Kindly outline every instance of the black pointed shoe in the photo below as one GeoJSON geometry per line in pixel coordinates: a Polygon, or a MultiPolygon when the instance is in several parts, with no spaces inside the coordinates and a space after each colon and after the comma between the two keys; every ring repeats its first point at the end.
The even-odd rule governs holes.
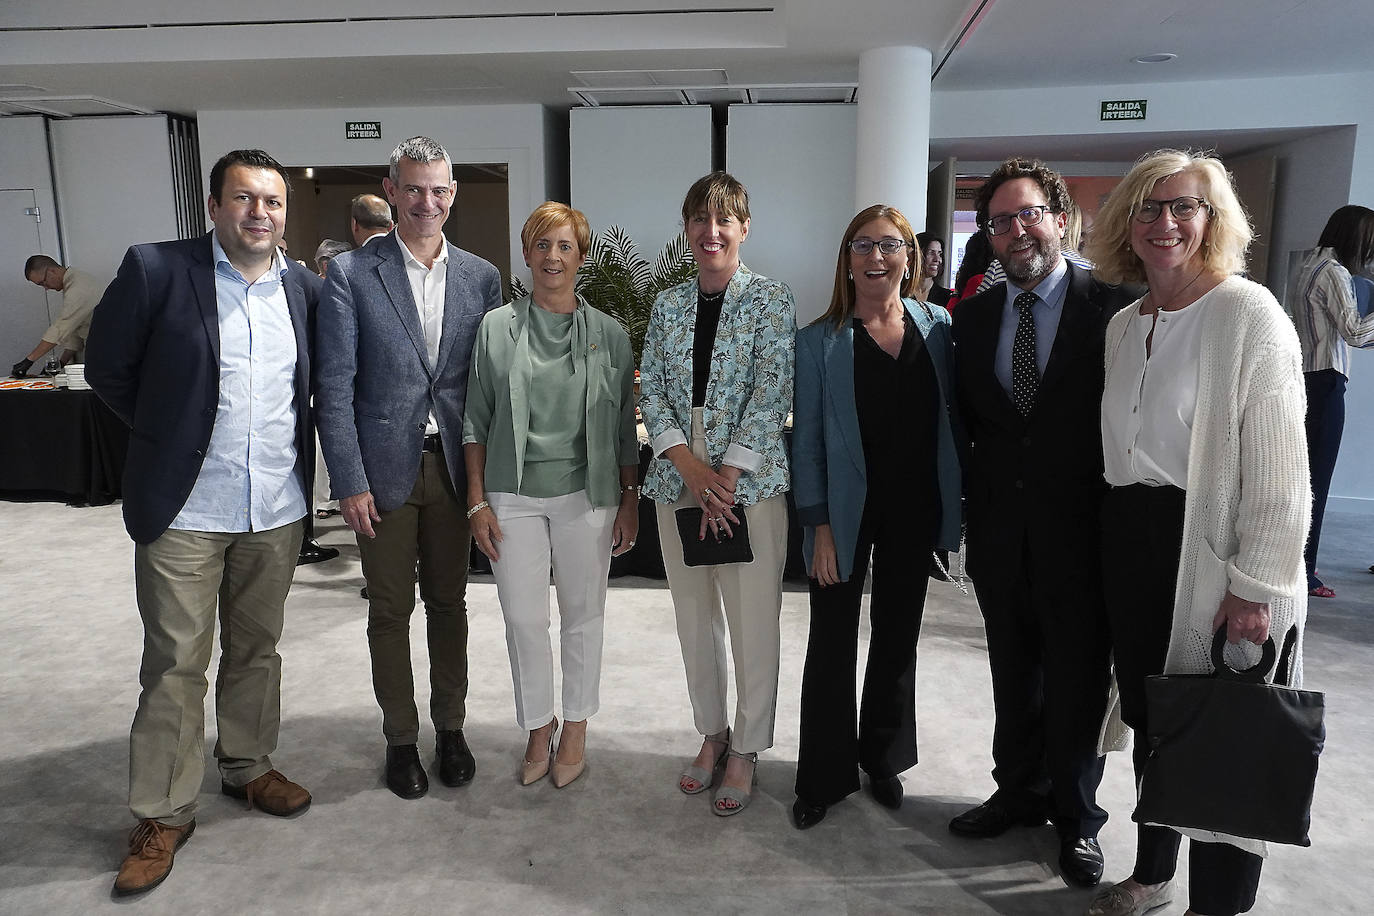
{"type": "Polygon", "coordinates": [[[436,757],[439,769],[439,778],[444,785],[451,787],[460,787],[470,782],[475,774],[475,760],[465,740],[462,729],[455,730],[441,730],[436,733],[436,757]]]}
{"type": "Polygon", "coordinates": [[[899,777],[893,776],[882,778],[870,776],[869,788],[874,799],[881,805],[887,808],[895,810],[901,807],[903,799],[903,787],[899,777]]]}
{"type": "Polygon", "coordinates": [[[405,799],[414,799],[422,796],[428,792],[428,779],[420,761],[417,745],[388,746],[386,752],[386,763],[385,774],[387,787],[396,795],[405,799]]]}
{"type": "Polygon", "coordinates": [[[828,809],[827,805],[814,804],[798,796],[792,807],[792,821],[797,830],[806,830],[820,823],[826,816],[828,809]]]}
{"type": "Polygon", "coordinates": [[[1041,806],[1030,812],[1013,811],[994,798],[953,818],[949,824],[949,830],[956,835],[973,838],[991,838],[999,836],[1014,826],[1036,827],[1044,824],[1047,818],[1041,806]]]}
{"type": "Polygon", "coordinates": [[[1099,883],[1104,869],[1104,857],[1097,838],[1063,837],[1060,844],[1059,864],[1062,876],[1068,883],[1082,887],[1093,887],[1099,883]]]}

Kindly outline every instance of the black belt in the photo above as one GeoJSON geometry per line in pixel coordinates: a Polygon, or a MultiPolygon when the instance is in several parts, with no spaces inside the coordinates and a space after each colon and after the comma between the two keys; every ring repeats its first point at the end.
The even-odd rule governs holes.
{"type": "Polygon", "coordinates": [[[425,435],[422,444],[422,451],[436,453],[442,452],[442,442],[439,434],[425,435]]]}

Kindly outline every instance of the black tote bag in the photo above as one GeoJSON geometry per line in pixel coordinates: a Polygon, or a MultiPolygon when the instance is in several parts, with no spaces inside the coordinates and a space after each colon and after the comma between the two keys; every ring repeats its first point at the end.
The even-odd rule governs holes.
{"type": "MultiPolygon", "coordinates": [[[[1309,846],[1310,811],[1319,757],[1325,741],[1324,694],[1264,682],[1263,675],[1274,665],[1275,649],[1272,638],[1265,641],[1261,662],[1246,671],[1235,671],[1224,661],[1225,627],[1215,634],[1211,653],[1216,672],[1208,675],[1159,675],[1146,679],[1149,756],[1141,776],[1138,803],[1132,818],[1137,822],[1200,829],[1283,844],[1309,846]]],[[[1295,628],[1285,641],[1284,660],[1288,661],[1296,632],[1295,628]]],[[[1280,665],[1280,673],[1286,681],[1287,665],[1280,665]]]]}

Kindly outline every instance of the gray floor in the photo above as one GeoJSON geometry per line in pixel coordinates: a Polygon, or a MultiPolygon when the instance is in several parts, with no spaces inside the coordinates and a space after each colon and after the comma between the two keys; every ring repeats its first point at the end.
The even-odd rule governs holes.
{"type": "MultiPolygon", "coordinates": [[[[980,619],[973,599],[934,584],[920,644],[919,699],[922,763],[904,775],[907,803],[892,813],[860,794],[835,808],[824,824],[803,834],[790,827],[799,681],[807,627],[807,595],[794,589],[785,598],[777,744],[759,763],[759,790],[751,809],[729,820],[712,817],[705,797],[685,798],[673,787],[679,767],[696,751],[668,594],[659,582],[615,580],[609,601],[601,712],[591,721],[588,773],[568,788],[520,787],[513,778],[525,743],[514,723],[502,624],[491,580],[479,576],[470,586],[472,682],[467,733],[478,759],[478,779],[464,790],[436,786],[421,801],[399,801],[381,785],[379,717],[371,697],[356,549],[335,521],[322,527],[322,541],[344,548],[343,559],[300,570],[288,604],[279,768],[314,791],[315,804],[304,816],[284,821],[249,812],[219,794],[213,769],[207,773],[196,830],[165,885],[133,903],[111,903],[109,888],[131,823],[125,806],[127,730],[136,699],[141,631],[132,601],[131,550],[116,507],[76,509],[56,505],[4,503],[0,515],[11,538],[0,558],[0,714],[5,736],[0,756],[0,913],[84,913],[127,905],[148,913],[366,913],[475,912],[1079,914],[1091,894],[1065,886],[1055,873],[1056,845],[1052,829],[1018,830],[997,841],[960,841],[946,832],[946,820],[989,793],[990,687],[980,619]]],[[[1374,540],[1368,515],[1328,515],[1322,573],[1340,597],[1314,603],[1308,629],[1307,686],[1327,692],[1329,744],[1322,761],[1310,849],[1275,848],[1266,866],[1256,913],[1367,913],[1374,886],[1370,876],[1369,760],[1374,757],[1369,674],[1374,665],[1374,540]]],[[[1102,835],[1109,881],[1128,874],[1133,853],[1130,759],[1113,754],[1100,797],[1113,816],[1102,835]]],[[[417,671],[426,670],[417,638],[417,671]]]]}

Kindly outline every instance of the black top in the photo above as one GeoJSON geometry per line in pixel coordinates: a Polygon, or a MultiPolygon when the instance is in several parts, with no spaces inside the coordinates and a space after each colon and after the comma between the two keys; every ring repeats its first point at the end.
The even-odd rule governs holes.
{"type": "Polygon", "coordinates": [[[867,478],[868,506],[932,507],[938,515],[940,502],[937,471],[937,441],[940,404],[938,383],[930,356],[910,314],[903,312],[904,333],[900,351],[895,358],[884,351],[865,329],[862,322],[854,318],[854,389],[867,478]]]}
{"type": "Polygon", "coordinates": [[[938,285],[933,285],[929,293],[927,300],[930,304],[946,307],[953,296],[953,291],[938,285]]]}
{"type": "Polygon", "coordinates": [[[711,365],[712,353],[724,298],[724,290],[714,294],[705,294],[699,289],[697,315],[694,330],[693,355],[693,385],[692,408],[704,406],[711,365]]]}

